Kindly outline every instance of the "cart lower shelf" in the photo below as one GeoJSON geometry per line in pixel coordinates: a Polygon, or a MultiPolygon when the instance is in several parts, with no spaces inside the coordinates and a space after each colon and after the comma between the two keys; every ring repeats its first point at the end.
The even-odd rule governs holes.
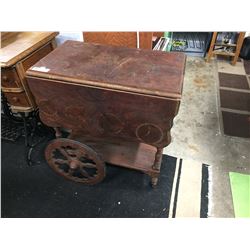
{"type": "Polygon", "coordinates": [[[155,161],[155,157],[157,150],[155,147],[142,143],[131,143],[127,142],[119,143],[108,143],[100,142],[86,141],[85,143],[93,149],[100,155],[101,155],[103,160],[108,163],[118,166],[124,167],[141,171],[147,173],[154,172],[159,174],[159,170],[153,169],[152,167],[155,161]]]}

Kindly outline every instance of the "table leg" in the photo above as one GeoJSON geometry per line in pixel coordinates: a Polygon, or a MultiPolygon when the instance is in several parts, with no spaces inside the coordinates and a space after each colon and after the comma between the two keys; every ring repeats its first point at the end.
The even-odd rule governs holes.
{"type": "Polygon", "coordinates": [[[157,185],[158,181],[158,177],[152,177],[151,180],[151,184],[154,189],[157,185]]]}
{"type": "Polygon", "coordinates": [[[241,32],[240,31],[239,36],[237,43],[235,52],[235,56],[234,56],[232,61],[232,65],[235,65],[238,59],[242,45],[244,40],[245,34],[245,32],[241,32]]]}
{"type": "Polygon", "coordinates": [[[211,41],[209,50],[207,54],[206,61],[207,62],[209,62],[211,57],[213,56],[214,45],[216,41],[217,37],[217,33],[219,32],[213,32],[213,35],[211,41]]]}

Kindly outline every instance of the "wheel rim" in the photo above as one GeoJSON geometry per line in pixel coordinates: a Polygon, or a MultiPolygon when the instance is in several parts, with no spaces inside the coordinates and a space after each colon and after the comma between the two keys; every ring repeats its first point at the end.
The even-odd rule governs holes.
{"type": "Polygon", "coordinates": [[[93,149],[77,141],[72,140],[63,138],[59,138],[52,141],[46,148],[45,153],[45,157],[50,167],[59,174],[68,179],[73,181],[82,183],[87,184],[95,184],[103,180],[105,176],[105,164],[93,149]]]}

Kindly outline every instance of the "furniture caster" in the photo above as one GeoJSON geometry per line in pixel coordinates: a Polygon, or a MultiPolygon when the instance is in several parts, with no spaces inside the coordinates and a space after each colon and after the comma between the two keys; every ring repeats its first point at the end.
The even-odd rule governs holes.
{"type": "Polygon", "coordinates": [[[79,182],[84,184],[88,184],[92,185],[101,182],[105,176],[105,164],[94,150],[86,145],[77,141],[65,138],[58,138],[51,141],[45,150],[45,157],[50,167],[56,172],[66,178],[72,181],[79,182]]]}

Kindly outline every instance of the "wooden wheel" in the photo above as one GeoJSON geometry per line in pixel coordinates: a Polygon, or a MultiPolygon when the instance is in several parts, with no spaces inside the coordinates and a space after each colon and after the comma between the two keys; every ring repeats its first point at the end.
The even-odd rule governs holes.
{"type": "Polygon", "coordinates": [[[59,138],[50,142],[45,151],[45,157],[50,167],[59,174],[70,180],[86,184],[95,184],[103,180],[105,176],[105,164],[93,149],[79,142],[69,139],[63,138],[59,138]]]}

